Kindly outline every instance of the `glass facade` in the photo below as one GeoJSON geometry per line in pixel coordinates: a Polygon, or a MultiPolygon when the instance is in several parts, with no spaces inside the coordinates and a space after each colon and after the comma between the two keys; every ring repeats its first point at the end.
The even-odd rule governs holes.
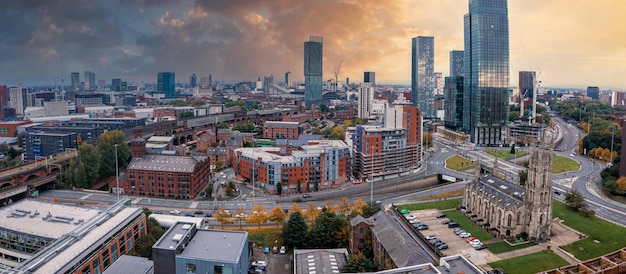
{"type": "Polygon", "coordinates": [[[434,37],[417,36],[412,39],[412,77],[411,102],[417,106],[422,116],[426,118],[431,117],[435,117],[434,102],[435,79],[434,70],[434,37]]]}
{"type": "Polygon", "coordinates": [[[304,65],[305,87],[305,100],[308,104],[313,103],[322,99],[322,86],[323,82],[322,77],[323,65],[322,61],[323,57],[323,37],[311,36],[309,41],[304,43],[304,65]]]}
{"type": "Polygon", "coordinates": [[[160,92],[164,93],[166,98],[174,98],[176,97],[175,86],[175,73],[173,72],[159,72],[157,78],[157,91],[160,92]]]}
{"type": "Polygon", "coordinates": [[[470,133],[470,141],[477,145],[494,146],[503,143],[503,134],[506,128],[508,119],[509,54],[509,36],[507,0],[469,0],[469,13],[464,16],[464,90],[463,128],[470,133]]]}
{"type": "Polygon", "coordinates": [[[459,130],[462,128],[463,114],[463,82],[464,80],[462,76],[455,77],[445,77],[444,98],[445,98],[444,105],[445,114],[444,119],[444,124],[447,129],[455,130],[459,130]]]}
{"type": "Polygon", "coordinates": [[[464,75],[464,51],[460,50],[452,50],[454,51],[450,51],[450,77],[454,78],[455,77],[459,76],[463,77],[464,75]]]}

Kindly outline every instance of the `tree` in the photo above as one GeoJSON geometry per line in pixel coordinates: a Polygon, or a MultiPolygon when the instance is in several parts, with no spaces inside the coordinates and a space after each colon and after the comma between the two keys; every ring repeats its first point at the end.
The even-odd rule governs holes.
{"type": "Polygon", "coordinates": [[[194,117],[194,113],[190,111],[187,111],[182,113],[180,118],[189,118],[194,117]]]}
{"type": "Polygon", "coordinates": [[[362,211],[362,215],[364,218],[368,218],[374,215],[380,211],[382,209],[380,204],[373,202],[369,202],[363,207],[362,211]]]}
{"type": "MultiPolygon", "coordinates": [[[[113,130],[101,134],[98,140],[98,150],[101,157],[100,176],[104,177],[108,176],[115,175],[115,170],[116,158],[114,145],[118,143],[117,152],[117,156],[119,168],[126,168],[130,160],[132,159],[130,150],[125,141],[126,137],[122,131],[118,130],[113,130]]],[[[82,158],[82,153],[80,153],[82,158]]]]}
{"type": "Polygon", "coordinates": [[[285,245],[290,248],[299,248],[306,247],[307,237],[307,230],[308,228],[300,212],[296,211],[291,214],[291,215],[288,221],[283,225],[282,234],[282,238],[285,245]]]}
{"type": "Polygon", "coordinates": [[[511,146],[510,153],[511,154],[515,154],[516,153],[515,146],[513,143],[511,146]]]}
{"type": "Polygon", "coordinates": [[[150,234],[145,234],[141,236],[140,236],[138,240],[137,241],[136,248],[136,252],[139,256],[147,258],[152,258],[152,246],[156,243],[157,239],[153,236],[150,234]]]}
{"type": "Polygon", "coordinates": [[[340,204],[338,206],[338,210],[341,214],[346,215],[348,215],[351,211],[352,206],[350,203],[349,199],[346,197],[342,197],[340,204]]]}
{"type": "Polygon", "coordinates": [[[366,202],[365,202],[359,198],[355,202],[352,210],[356,215],[360,215],[363,214],[363,208],[367,205],[366,202]]]}
{"type": "Polygon", "coordinates": [[[71,160],[68,169],[65,173],[66,183],[71,186],[82,188],[89,188],[98,181],[100,177],[99,174],[101,158],[93,145],[85,143],[79,147],[78,152],[79,157],[71,160]]]}
{"type": "Polygon", "coordinates": [[[176,100],[170,103],[172,104],[172,105],[176,107],[180,107],[189,106],[189,103],[187,101],[183,100],[176,100]]]}
{"type": "Polygon", "coordinates": [[[215,220],[220,223],[221,223],[223,230],[224,224],[228,224],[232,223],[232,219],[229,213],[228,213],[223,209],[218,209],[215,214],[215,220]]]}
{"type": "Polygon", "coordinates": [[[216,128],[219,129],[226,129],[231,127],[226,123],[224,122],[219,122],[218,124],[217,122],[216,128]]]}
{"type": "Polygon", "coordinates": [[[565,199],[567,205],[576,210],[579,211],[582,209],[587,207],[586,203],[582,194],[576,190],[572,190],[566,194],[565,199]]]}
{"type": "Polygon", "coordinates": [[[336,215],[327,211],[323,211],[316,219],[313,225],[311,226],[309,234],[309,246],[317,248],[328,248],[347,247],[350,239],[350,226],[346,217],[339,217],[336,215]]]}
{"type": "Polygon", "coordinates": [[[618,187],[619,191],[624,192],[626,192],[626,177],[622,176],[616,180],[616,183],[618,187]]]}
{"type": "Polygon", "coordinates": [[[320,214],[321,210],[318,208],[317,204],[310,202],[312,203],[308,203],[306,209],[305,216],[308,221],[315,221],[320,214]]]}
{"type": "Polygon", "coordinates": [[[249,133],[253,132],[255,128],[253,124],[251,123],[241,123],[233,126],[233,131],[237,131],[249,133]]]}
{"type": "Polygon", "coordinates": [[[319,105],[320,111],[325,112],[329,112],[329,107],[325,104],[321,104],[319,105]]]}
{"type": "Polygon", "coordinates": [[[286,219],[287,216],[286,215],[284,211],[278,206],[276,206],[270,211],[269,216],[269,220],[273,222],[275,222],[277,227],[279,223],[283,223],[286,219]]]}
{"type": "Polygon", "coordinates": [[[239,222],[239,226],[241,230],[241,226],[242,218],[245,218],[247,214],[246,215],[246,211],[242,208],[238,208],[235,212],[235,216],[238,220],[239,222]]]}
{"type": "Polygon", "coordinates": [[[528,170],[524,169],[518,172],[519,178],[520,186],[524,186],[527,181],[528,177],[528,170]]]}
{"type": "Polygon", "coordinates": [[[333,204],[331,200],[327,200],[325,203],[325,207],[324,205],[325,210],[334,214],[336,213],[337,209],[338,208],[334,205],[333,204]]]}
{"type": "Polygon", "coordinates": [[[509,121],[513,122],[519,120],[519,112],[514,111],[510,111],[512,112],[509,112],[509,121]]]}
{"type": "Polygon", "coordinates": [[[614,195],[620,194],[621,193],[620,189],[622,186],[626,187],[626,181],[626,177],[620,177],[617,181],[614,177],[610,176],[608,177],[603,179],[602,186],[604,190],[614,195]],[[621,185],[620,183],[621,180],[621,185]]]}
{"type": "Polygon", "coordinates": [[[296,212],[300,212],[298,213],[302,216],[303,214],[303,210],[301,206],[297,203],[293,203],[289,211],[290,216],[296,212]]]}
{"type": "Polygon", "coordinates": [[[212,193],[213,191],[214,185],[213,183],[209,183],[207,187],[205,188],[205,192],[207,197],[212,197],[212,193]]]}
{"type": "Polygon", "coordinates": [[[264,207],[260,204],[256,204],[252,209],[252,214],[248,216],[247,223],[256,224],[258,224],[259,228],[261,223],[266,223],[268,220],[268,215],[264,207]]]}
{"type": "Polygon", "coordinates": [[[282,185],[281,183],[277,183],[277,187],[276,185],[277,191],[277,193],[280,197],[282,194],[282,185]]]}
{"type": "Polygon", "coordinates": [[[356,254],[351,254],[345,264],[342,272],[347,273],[353,273],[374,272],[377,270],[372,260],[368,259],[361,253],[356,254]]]}

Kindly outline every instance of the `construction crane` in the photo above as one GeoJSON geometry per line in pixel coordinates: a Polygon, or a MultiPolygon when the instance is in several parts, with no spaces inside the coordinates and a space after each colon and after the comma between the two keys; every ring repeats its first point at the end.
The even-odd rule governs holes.
{"type": "Polygon", "coordinates": [[[338,91],[338,75],[343,61],[341,58],[341,60],[336,71],[334,72],[335,80],[334,90],[335,92],[338,91]]]}

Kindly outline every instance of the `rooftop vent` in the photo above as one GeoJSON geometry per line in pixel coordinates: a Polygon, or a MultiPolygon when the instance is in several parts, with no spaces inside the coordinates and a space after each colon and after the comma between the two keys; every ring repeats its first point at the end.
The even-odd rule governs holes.
{"type": "Polygon", "coordinates": [[[182,239],[183,235],[181,234],[175,234],[172,238],[172,240],[176,241],[180,241],[182,239]]]}

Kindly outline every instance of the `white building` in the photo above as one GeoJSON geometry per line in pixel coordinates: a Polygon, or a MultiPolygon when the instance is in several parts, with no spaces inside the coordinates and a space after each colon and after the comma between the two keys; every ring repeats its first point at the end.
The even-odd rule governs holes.
{"type": "Polygon", "coordinates": [[[27,94],[27,90],[24,88],[17,87],[13,87],[9,89],[9,106],[14,109],[15,109],[17,115],[24,115],[24,111],[26,107],[27,94]]]}
{"type": "Polygon", "coordinates": [[[368,118],[371,114],[372,107],[372,103],[374,98],[374,88],[371,83],[362,83],[359,88],[358,110],[357,115],[360,118],[368,118]]]}

